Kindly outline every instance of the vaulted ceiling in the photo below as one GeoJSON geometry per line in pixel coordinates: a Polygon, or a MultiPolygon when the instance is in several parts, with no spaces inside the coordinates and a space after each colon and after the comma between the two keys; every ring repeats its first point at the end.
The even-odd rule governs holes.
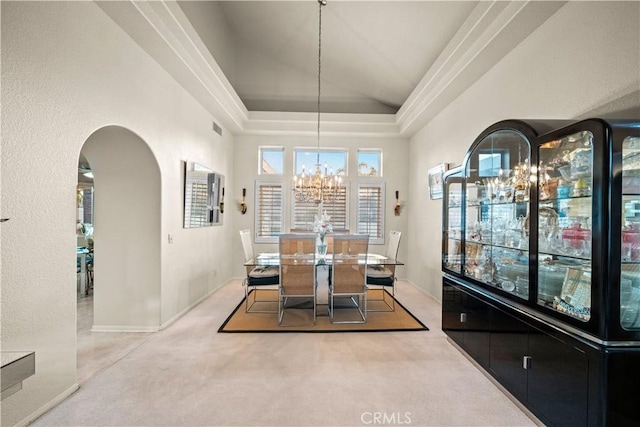
{"type": "MultiPolygon", "coordinates": [[[[396,113],[477,4],[469,1],[441,2],[350,2],[329,0],[322,10],[321,111],[340,113],[396,113]]],[[[180,1],[179,5],[215,58],[225,58],[218,63],[247,108],[252,111],[317,112],[317,90],[319,35],[319,2],[309,1],[261,1],[218,2],[180,1]],[[216,34],[210,30],[215,14],[221,14],[227,29],[226,46],[216,42],[216,34]],[[224,56],[231,46],[233,51],[229,60],[224,56]]]]}
{"type": "MultiPolygon", "coordinates": [[[[363,1],[330,0],[322,9],[322,57],[321,106],[324,130],[336,133],[356,132],[373,135],[410,135],[423,126],[566,3],[561,1],[363,1]]],[[[100,7],[226,127],[235,133],[264,133],[275,132],[310,133],[315,131],[318,88],[318,0],[288,1],[161,1],[139,1],[97,2],[100,7]]]]}

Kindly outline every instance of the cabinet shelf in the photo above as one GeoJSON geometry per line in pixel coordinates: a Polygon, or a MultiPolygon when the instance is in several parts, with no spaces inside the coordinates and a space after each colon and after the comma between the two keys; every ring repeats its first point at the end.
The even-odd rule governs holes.
{"type": "Polygon", "coordinates": [[[576,255],[568,254],[563,252],[551,251],[541,251],[540,250],[539,255],[540,258],[544,258],[545,256],[556,257],[560,257],[577,260],[586,261],[591,261],[591,255],[576,255]]]}
{"type": "Polygon", "coordinates": [[[529,202],[528,200],[524,201],[489,201],[489,202],[482,200],[480,200],[478,206],[506,206],[510,205],[521,206],[527,206],[529,202]]]}
{"type": "MultiPolygon", "coordinates": [[[[528,253],[529,251],[528,247],[525,249],[515,246],[508,245],[504,244],[500,244],[479,240],[473,240],[467,239],[465,244],[471,244],[485,246],[492,247],[517,251],[528,253]]],[[[457,239],[458,241],[462,239],[457,239]]],[[[453,239],[451,240],[457,240],[453,239]]]]}
{"type": "Polygon", "coordinates": [[[592,199],[593,195],[589,194],[587,195],[572,195],[565,197],[559,197],[543,199],[539,200],[541,207],[550,207],[556,204],[560,201],[574,200],[585,199],[592,199]]]}

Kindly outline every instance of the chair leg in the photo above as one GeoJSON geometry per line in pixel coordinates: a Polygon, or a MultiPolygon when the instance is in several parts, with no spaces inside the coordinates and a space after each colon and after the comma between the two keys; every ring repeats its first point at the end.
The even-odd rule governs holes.
{"type": "Polygon", "coordinates": [[[373,287],[369,289],[382,290],[382,299],[375,299],[371,301],[380,301],[384,303],[389,309],[369,310],[371,312],[376,312],[395,311],[395,282],[391,287],[391,291],[390,295],[392,296],[390,303],[386,295],[390,293],[386,290],[387,286],[375,285],[369,285],[373,287]]]}

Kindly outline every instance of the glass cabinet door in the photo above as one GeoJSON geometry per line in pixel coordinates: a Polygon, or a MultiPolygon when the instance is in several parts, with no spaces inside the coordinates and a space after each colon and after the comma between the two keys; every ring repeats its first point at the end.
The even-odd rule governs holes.
{"type": "Polygon", "coordinates": [[[539,146],[538,161],[538,280],[537,303],[572,317],[585,321],[589,320],[591,308],[592,191],[593,177],[593,133],[586,131],[580,131],[557,140],[547,142],[539,146]]]}
{"type": "Polygon", "coordinates": [[[465,233],[465,256],[464,275],[527,300],[529,293],[529,192],[531,171],[530,164],[530,144],[526,137],[516,130],[504,129],[491,133],[478,143],[469,157],[466,166],[465,233]]]}
{"type": "Polygon", "coordinates": [[[623,328],[629,330],[640,330],[640,137],[628,137],[623,140],[622,151],[622,206],[623,210],[621,243],[622,241],[621,256],[620,305],[620,321],[623,328]]]}
{"type": "Polygon", "coordinates": [[[444,233],[443,240],[444,244],[443,251],[443,268],[457,273],[461,273],[462,265],[462,180],[460,172],[445,176],[444,182],[444,228],[443,226],[444,233]]]}

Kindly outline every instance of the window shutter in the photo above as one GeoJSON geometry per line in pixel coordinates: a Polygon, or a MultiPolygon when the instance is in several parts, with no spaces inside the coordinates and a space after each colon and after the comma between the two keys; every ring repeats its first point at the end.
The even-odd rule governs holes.
{"type": "Polygon", "coordinates": [[[284,226],[284,200],[283,183],[278,183],[256,182],[256,216],[255,220],[256,240],[264,242],[274,241],[283,232],[284,226]]]}
{"type": "MultiPolygon", "coordinates": [[[[340,189],[335,201],[323,203],[324,209],[330,217],[330,221],[333,226],[334,230],[342,230],[347,229],[347,223],[348,213],[347,209],[348,203],[347,199],[348,189],[347,185],[343,185],[340,189]]],[[[294,200],[292,218],[292,228],[296,230],[301,230],[312,231],[315,217],[318,212],[318,205],[314,202],[302,202],[294,200]]]]}
{"type": "Polygon", "coordinates": [[[384,243],[384,183],[360,183],[358,187],[357,222],[357,234],[369,234],[371,243],[384,243]]]}
{"type": "Polygon", "coordinates": [[[202,227],[208,225],[208,211],[207,207],[208,197],[208,187],[207,182],[192,181],[187,183],[191,188],[191,190],[186,191],[185,198],[186,214],[185,218],[188,223],[184,225],[190,227],[202,227]]]}

